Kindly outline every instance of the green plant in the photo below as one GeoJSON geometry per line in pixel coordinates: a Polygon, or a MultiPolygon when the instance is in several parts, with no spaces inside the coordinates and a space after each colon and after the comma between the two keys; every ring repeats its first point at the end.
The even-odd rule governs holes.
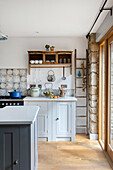
{"type": "Polygon", "coordinates": [[[50,48],[55,48],[55,46],[51,46],[50,48]]]}
{"type": "Polygon", "coordinates": [[[45,47],[45,48],[49,49],[50,45],[46,44],[45,47]]]}

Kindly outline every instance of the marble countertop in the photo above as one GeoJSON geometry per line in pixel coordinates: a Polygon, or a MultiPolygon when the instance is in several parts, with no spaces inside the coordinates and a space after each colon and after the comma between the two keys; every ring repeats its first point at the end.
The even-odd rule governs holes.
{"type": "Polygon", "coordinates": [[[73,97],[60,97],[56,99],[52,98],[54,99],[52,99],[48,97],[26,97],[23,99],[26,103],[26,101],[30,101],[28,102],[33,101],[47,102],[76,102],[77,100],[77,98],[73,97]]]}
{"type": "Polygon", "coordinates": [[[9,106],[5,107],[1,109],[0,110],[0,124],[30,124],[34,123],[35,119],[36,119],[38,114],[39,108],[38,106],[9,106]]]}

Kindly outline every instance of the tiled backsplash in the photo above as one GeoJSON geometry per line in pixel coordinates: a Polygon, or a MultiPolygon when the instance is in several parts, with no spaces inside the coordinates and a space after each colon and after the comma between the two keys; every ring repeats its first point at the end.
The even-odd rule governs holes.
{"type": "Polygon", "coordinates": [[[9,92],[12,91],[17,90],[23,93],[22,94],[22,95],[26,95],[27,93],[27,69],[0,69],[0,95],[9,95],[8,91],[9,92]]]}
{"type": "MultiPolygon", "coordinates": [[[[7,95],[9,95],[8,91],[9,92],[16,90],[22,92],[22,95],[27,95],[27,88],[29,88],[29,84],[32,84],[32,79],[29,79],[29,75],[27,75],[27,69],[0,69],[0,96],[7,95]],[[27,77],[29,81],[27,83],[27,77]]],[[[46,90],[44,84],[43,79],[45,79],[45,77],[41,77],[41,82],[39,82],[40,85],[41,83],[43,87],[41,91],[40,92],[40,96],[43,96],[43,91],[45,91],[46,90]]],[[[75,89],[67,89],[66,92],[66,96],[74,96],[75,91],[73,90],[75,89]]],[[[59,93],[59,90],[55,88],[52,90],[54,90],[56,95],[60,94],[59,93]]],[[[59,86],[57,87],[60,87],[61,82],[60,84],[61,79],[58,84],[59,86]]],[[[33,78],[33,75],[31,75],[30,78],[33,78]]],[[[56,83],[57,85],[57,82],[55,82],[54,85],[54,87],[56,83]]],[[[61,77],[60,75],[59,77],[61,77]]],[[[36,82],[38,82],[37,80],[36,82]]]]}

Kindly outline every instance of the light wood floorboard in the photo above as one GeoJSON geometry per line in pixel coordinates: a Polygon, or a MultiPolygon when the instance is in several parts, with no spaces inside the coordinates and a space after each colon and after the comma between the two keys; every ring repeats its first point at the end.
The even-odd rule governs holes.
{"type": "Polygon", "coordinates": [[[77,135],[76,137],[76,141],[74,142],[38,142],[38,160],[38,170],[111,170],[111,169],[108,163],[100,146],[97,140],[89,140],[87,136],[85,135],[77,135]]]}

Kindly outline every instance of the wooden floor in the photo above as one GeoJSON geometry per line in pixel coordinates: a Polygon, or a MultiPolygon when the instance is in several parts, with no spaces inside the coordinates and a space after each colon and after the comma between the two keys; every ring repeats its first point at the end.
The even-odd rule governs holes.
{"type": "Polygon", "coordinates": [[[108,163],[100,146],[96,140],[89,140],[87,136],[85,135],[77,135],[76,140],[76,142],[39,142],[38,148],[39,152],[39,158],[38,156],[39,161],[38,166],[38,170],[111,170],[111,169],[108,163]]]}

